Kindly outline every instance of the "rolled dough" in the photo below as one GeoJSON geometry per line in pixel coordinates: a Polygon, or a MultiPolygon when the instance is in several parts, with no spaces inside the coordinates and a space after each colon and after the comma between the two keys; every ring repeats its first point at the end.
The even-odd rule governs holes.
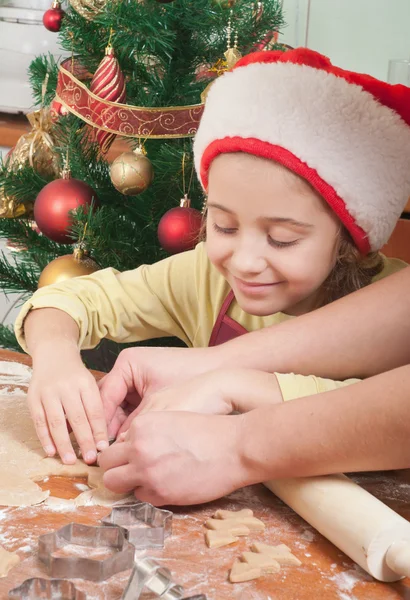
{"type": "Polygon", "coordinates": [[[11,569],[19,563],[20,559],[16,553],[9,552],[0,546],[0,577],[5,577],[11,569]]]}
{"type": "MultiPolygon", "coordinates": [[[[0,505],[7,506],[25,506],[37,504],[45,500],[50,492],[43,492],[35,482],[52,475],[88,477],[88,484],[94,489],[85,491],[76,498],[76,505],[93,504],[111,505],[133,495],[117,495],[105,489],[102,482],[102,470],[96,466],[89,466],[80,459],[73,465],[65,465],[57,458],[46,458],[33,425],[26,401],[26,393],[19,389],[6,394],[0,394],[0,505]]],[[[5,377],[9,385],[27,386],[31,377],[31,369],[18,363],[0,361],[0,387],[5,377]]]]}

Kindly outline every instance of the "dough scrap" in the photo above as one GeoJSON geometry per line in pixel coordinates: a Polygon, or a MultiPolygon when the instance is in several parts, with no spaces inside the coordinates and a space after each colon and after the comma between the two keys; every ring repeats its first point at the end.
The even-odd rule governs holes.
{"type": "Polygon", "coordinates": [[[286,545],[282,544],[275,546],[271,546],[258,542],[252,543],[251,550],[255,553],[260,553],[270,557],[274,559],[282,566],[300,566],[302,563],[297,557],[293,555],[291,551],[286,545]]]}
{"type": "Polygon", "coordinates": [[[29,479],[24,475],[20,475],[6,471],[0,471],[0,506],[14,506],[35,505],[40,503],[47,499],[49,495],[49,491],[44,491],[34,482],[29,479]]]}
{"type": "MultiPolygon", "coordinates": [[[[65,465],[57,458],[48,458],[44,456],[43,450],[39,441],[27,406],[26,393],[0,395],[0,505],[7,506],[26,506],[38,504],[43,501],[49,496],[49,492],[44,492],[33,482],[41,480],[48,476],[88,477],[89,486],[97,488],[98,492],[93,492],[88,500],[90,504],[96,504],[111,505],[123,499],[125,495],[117,495],[105,489],[102,484],[102,470],[96,466],[90,466],[80,460],[73,465],[65,465]],[[100,482],[96,486],[92,482],[100,482]]],[[[0,386],[3,378],[7,377],[8,383],[18,385],[29,383],[32,369],[18,363],[4,361],[0,361],[0,386]]]]}
{"type": "Polygon", "coordinates": [[[225,520],[234,518],[235,519],[249,517],[253,517],[253,511],[250,509],[245,509],[234,511],[219,509],[215,513],[213,518],[225,520]]]}
{"type": "Polygon", "coordinates": [[[242,517],[244,518],[234,519],[233,518],[224,520],[220,519],[209,519],[205,522],[205,526],[209,529],[218,530],[225,529],[231,529],[235,526],[244,526],[248,527],[252,531],[263,531],[265,528],[265,524],[260,520],[254,517],[242,517]]]}
{"type": "Polygon", "coordinates": [[[12,568],[17,565],[20,561],[19,556],[15,553],[6,551],[3,547],[0,546],[0,577],[5,577],[12,568]]]}
{"type": "Polygon", "coordinates": [[[248,581],[256,579],[262,576],[262,571],[260,568],[252,566],[246,563],[242,562],[236,561],[233,565],[230,572],[229,577],[230,582],[235,583],[248,581]]]}
{"type": "Polygon", "coordinates": [[[216,531],[208,530],[205,534],[205,539],[206,543],[209,548],[217,548],[225,546],[230,545],[239,541],[239,537],[236,537],[228,531],[216,531]]]}
{"type": "Polygon", "coordinates": [[[251,552],[243,552],[241,556],[242,560],[253,567],[256,567],[261,569],[263,573],[276,573],[280,571],[280,563],[266,554],[262,554],[251,552]]]}

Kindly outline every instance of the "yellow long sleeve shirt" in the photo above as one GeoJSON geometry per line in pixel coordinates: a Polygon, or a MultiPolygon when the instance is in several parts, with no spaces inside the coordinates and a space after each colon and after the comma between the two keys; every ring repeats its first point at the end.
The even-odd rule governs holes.
{"type": "MultiPolygon", "coordinates": [[[[111,268],[105,269],[88,276],[80,277],[41,288],[23,306],[15,322],[15,332],[21,347],[27,352],[24,336],[24,321],[30,310],[49,307],[60,309],[70,315],[79,327],[79,346],[83,349],[93,348],[105,337],[121,343],[126,343],[167,336],[177,336],[190,347],[206,347],[223,302],[230,290],[227,282],[208,259],[204,243],[200,243],[194,250],[176,255],[151,265],[143,265],[131,271],[119,272],[111,268]]],[[[276,324],[293,317],[280,313],[264,317],[250,315],[244,312],[234,300],[228,314],[250,332],[276,324]]],[[[385,259],[385,268],[377,279],[387,276],[407,266],[404,262],[394,259],[385,259]]]]}

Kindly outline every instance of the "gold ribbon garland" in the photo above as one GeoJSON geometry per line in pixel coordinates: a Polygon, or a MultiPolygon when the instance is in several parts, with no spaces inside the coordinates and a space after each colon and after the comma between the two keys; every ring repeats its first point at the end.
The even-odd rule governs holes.
{"type": "Polygon", "coordinates": [[[117,103],[102,99],[91,92],[87,87],[78,77],[84,80],[90,78],[90,74],[75,60],[67,59],[60,65],[56,93],[56,100],[69,111],[91,126],[124,137],[142,137],[146,139],[164,139],[193,137],[197,131],[204,108],[203,104],[169,107],[143,107],[117,103]]]}

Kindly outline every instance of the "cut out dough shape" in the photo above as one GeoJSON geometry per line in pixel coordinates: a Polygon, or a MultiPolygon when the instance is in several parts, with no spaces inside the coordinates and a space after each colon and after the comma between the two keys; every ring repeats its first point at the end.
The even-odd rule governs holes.
{"type": "Polygon", "coordinates": [[[276,573],[280,571],[280,564],[276,560],[265,554],[261,554],[252,552],[243,552],[241,557],[243,561],[250,565],[261,569],[263,573],[276,573]]]}
{"type": "MultiPolygon", "coordinates": [[[[34,482],[43,479],[48,476],[88,477],[91,486],[98,490],[88,496],[88,503],[97,504],[101,502],[113,504],[123,499],[124,495],[115,495],[102,487],[102,472],[100,468],[95,466],[90,466],[79,460],[73,465],[64,465],[58,458],[45,458],[41,445],[37,437],[28,408],[25,393],[11,395],[0,395],[0,402],[0,505],[11,506],[33,505],[43,501],[48,497],[49,493],[43,491],[34,482]]],[[[8,378],[8,383],[18,385],[29,383],[31,371],[29,368],[13,362],[0,361],[0,384],[4,373],[8,378]]],[[[89,490],[83,493],[88,494],[89,490]]]]}
{"type": "Polygon", "coordinates": [[[253,517],[253,511],[250,509],[244,509],[237,511],[223,510],[221,509],[216,511],[213,518],[225,520],[234,518],[235,519],[249,517],[253,517]]]}
{"type": "Polygon", "coordinates": [[[19,563],[20,559],[16,553],[8,552],[4,548],[0,546],[0,577],[5,577],[11,569],[19,563]]]}
{"type": "Polygon", "coordinates": [[[216,531],[208,530],[205,534],[205,540],[208,547],[212,549],[230,545],[239,541],[239,537],[236,537],[228,531],[216,531]]]}
{"type": "Polygon", "coordinates": [[[209,519],[205,522],[205,526],[209,529],[216,530],[226,529],[231,529],[235,526],[244,526],[248,527],[252,531],[263,531],[265,528],[265,524],[260,520],[254,517],[245,517],[238,519],[227,519],[223,520],[219,519],[209,519]]]}
{"type": "Polygon", "coordinates": [[[287,546],[283,544],[276,546],[270,546],[259,542],[255,542],[251,547],[251,550],[255,553],[260,553],[264,555],[268,556],[274,559],[282,566],[300,566],[302,563],[297,557],[292,554],[290,550],[287,546]]]}
{"type": "Polygon", "coordinates": [[[256,579],[262,576],[262,571],[260,568],[252,566],[246,563],[237,561],[233,565],[230,572],[229,578],[230,582],[235,583],[244,582],[256,579]]]}

